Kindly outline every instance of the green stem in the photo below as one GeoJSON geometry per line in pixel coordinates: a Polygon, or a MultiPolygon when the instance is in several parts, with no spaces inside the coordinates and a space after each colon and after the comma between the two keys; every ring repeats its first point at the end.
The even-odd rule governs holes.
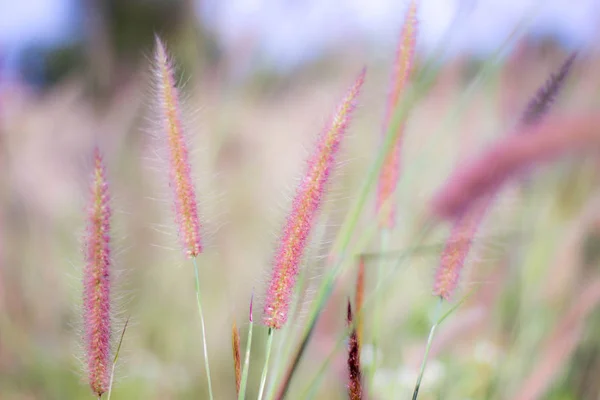
{"type": "Polygon", "coordinates": [[[259,392],[257,399],[261,400],[264,392],[267,375],[268,371],[268,367],[270,356],[273,340],[274,332],[273,328],[269,328],[268,332],[266,350],[266,355],[265,362],[262,374],[259,392]]]}
{"type": "Polygon", "coordinates": [[[213,395],[210,372],[208,356],[206,337],[206,332],[204,318],[201,303],[200,285],[198,268],[197,264],[196,257],[192,258],[195,274],[195,282],[196,292],[198,311],[200,319],[201,324],[202,336],[204,355],[204,360],[208,383],[209,396],[210,400],[213,400],[213,395]]]}
{"type": "Polygon", "coordinates": [[[129,320],[129,317],[128,317],[123,328],[117,348],[113,362],[110,378],[109,388],[107,396],[107,400],[110,400],[112,392],[113,383],[115,371],[116,364],[119,357],[119,355],[123,340],[128,324],[129,320]]]}
{"type": "Polygon", "coordinates": [[[422,361],[418,378],[415,387],[412,398],[412,400],[417,400],[419,390],[426,366],[427,361],[433,339],[436,329],[441,320],[439,317],[441,311],[441,307],[444,299],[440,297],[440,299],[436,308],[434,320],[435,321],[432,326],[429,334],[427,342],[424,356],[422,361]]]}
{"type": "Polygon", "coordinates": [[[241,381],[240,386],[240,390],[238,396],[238,400],[244,400],[245,396],[249,367],[249,363],[251,351],[253,324],[252,318],[250,318],[248,335],[247,340],[245,358],[241,381]]]}
{"type": "Polygon", "coordinates": [[[384,294],[384,291],[379,289],[383,286],[383,282],[385,274],[385,267],[386,257],[383,256],[388,249],[391,234],[390,230],[385,228],[381,230],[380,239],[380,249],[377,273],[377,294],[374,305],[375,321],[375,328],[373,334],[373,362],[370,369],[369,377],[369,381],[372,387],[375,372],[379,364],[378,349],[381,341],[380,328],[382,327],[383,315],[382,307],[384,294]]]}

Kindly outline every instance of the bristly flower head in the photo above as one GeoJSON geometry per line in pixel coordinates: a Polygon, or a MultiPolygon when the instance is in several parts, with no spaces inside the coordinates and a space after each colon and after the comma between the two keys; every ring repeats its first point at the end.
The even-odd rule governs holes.
{"type": "Polygon", "coordinates": [[[440,263],[435,276],[434,289],[433,294],[446,300],[450,300],[458,285],[460,276],[463,266],[472,246],[477,231],[491,203],[492,198],[484,198],[474,206],[472,210],[464,215],[458,220],[454,222],[450,235],[442,252],[440,263]]]}
{"type": "Polygon", "coordinates": [[[178,90],[176,84],[173,67],[165,48],[161,41],[157,37],[156,41],[155,70],[156,90],[158,97],[159,116],[168,153],[169,171],[169,183],[173,193],[175,218],[179,231],[179,235],[186,255],[190,257],[196,257],[202,250],[196,194],[191,174],[191,168],[189,160],[188,147],[183,130],[178,90]]]}
{"type": "MultiPolygon", "coordinates": [[[[392,118],[393,114],[406,87],[413,67],[417,29],[417,21],[416,16],[417,6],[415,1],[411,1],[407,10],[401,34],[392,76],[391,89],[388,99],[383,127],[384,134],[386,133],[392,118]]],[[[393,228],[396,224],[394,205],[389,203],[386,210],[381,210],[389,199],[394,195],[399,178],[402,140],[404,126],[401,125],[395,142],[387,156],[382,168],[378,185],[376,209],[383,214],[380,221],[381,227],[393,228]]]]}
{"type": "Polygon", "coordinates": [[[335,165],[336,157],[356,103],[356,99],[364,82],[365,70],[363,70],[338,107],[330,123],[322,133],[317,140],[315,149],[308,159],[306,171],[293,199],[291,211],[287,218],[275,256],[271,279],[267,290],[263,321],[266,326],[275,329],[281,328],[287,320],[289,307],[295,284],[299,266],[312,229],[322,203],[330,175],[335,165]]]}
{"type": "MultiPolygon", "coordinates": [[[[348,369],[348,394],[350,400],[361,400],[363,397],[362,380],[361,376],[360,347],[360,342],[357,334],[356,325],[351,329],[348,346],[348,357],[347,361],[348,369]]],[[[353,318],[352,310],[350,301],[348,299],[347,308],[347,322],[348,326],[352,326],[353,318]]]]}
{"type": "Polygon", "coordinates": [[[588,151],[598,148],[600,143],[599,118],[593,115],[585,115],[577,117],[548,117],[539,123],[519,129],[513,134],[501,139],[473,160],[454,172],[434,197],[432,205],[433,214],[442,219],[457,219],[470,209],[479,199],[498,190],[501,185],[509,179],[543,162],[547,162],[570,153],[588,151]]]}
{"type": "Polygon", "coordinates": [[[110,200],[104,165],[99,151],[96,147],[94,151],[94,165],[90,204],[88,210],[88,217],[84,245],[85,266],[84,273],[83,315],[85,332],[85,342],[89,385],[94,393],[100,396],[108,389],[110,373],[110,350],[111,328],[110,305],[110,267],[111,263],[110,244],[110,219],[111,215],[110,200]]]}
{"type": "Polygon", "coordinates": [[[547,112],[550,107],[553,103],[558,93],[563,85],[572,66],[576,58],[577,52],[573,52],[565,61],[559,70],[555,74],[551,74],[542,87],[537,91],[535,96],[530,100],[522,117],[521,124],[526,125],[537,123],[547,112]]]}

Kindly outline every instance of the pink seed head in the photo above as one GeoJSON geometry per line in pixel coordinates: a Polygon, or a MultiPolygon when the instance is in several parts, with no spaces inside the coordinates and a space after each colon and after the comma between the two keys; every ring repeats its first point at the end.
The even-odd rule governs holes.
{"type": "MultiPolygon", "coordinates": [[[[478,200],[474,205],[454,221],[452,231],[441,257],[441,262],[437,271],[434,286],[434,295],[439,296],[446,300],[450,300],[451,296],[457,287],[461,271],[472,244],[473,239],[481,222],[485,215],[486,211],[493,204],[495,197],[493,192],[478,200]]],[[[525,127],[537,123],[544,117],[562,86],[574,61],[576,53],[573,53],[563,64],[557,73],[551,76],[528,104],[521,120],[521,125],[525,127]]]]}
{"type": "MultiPolygon", "coordinates": [[[[389,94],[383,128],[384,135],[386,133],[394,112],[406,86],[413,66],[417,31],[417,23],[416,16],[417,8],[415,0],[411,2],[407,11],[401,34],[392,76],[391,90],[389,94]]],[[[388,202],[387,210],[382,210],[387,201],[394,195],[399,178],[401,149],[404,126],[401,125],[397,133],[396,140],[385,160],[379,177],[376,208],[378,213],[382,213],[380,223],[382,227],[392,228],[396,225],[394,206],[388,202]]]]}
{"type": "Polygon", "coordinates": [[[111,325],[110,316],[110,226],[111,209],[109,204],[110,198],[104,165],[99,151],[96,147],[94,154],[94,168],[91,189],[91,200],[87,211],[88,217],[84,245],[85,264],[84,275],[83,314],[85,333],[85,341],[89,384],[93,392],[99,396],[107,390],[109,382],[111,325]]]}
{"type": "Polygon", "coordinates": [[[173,192],[175,220],[179,230],[179,236],[184,250],[187,256],[194,257],[201,253],[202,247],[195,188],[192,180],[187,143],[183,131],[178,91],[174,77],[173,66],[161,41],[157,37],[156,41],[155,70],[157,86],[158,104],[163,133],[168,151],[169,171],[169,184],[173,192]]]}
{"type": "Polygon", "coordinates": [[[493,201],[493,197],[486,197],[466,214],[454,222],[450,235],[445,245],[435,277],[434,288],[433,294],[446,300],[450,300],[458,285],[461,272],[472,245],[474,239],[481,222],[485,215],[488,208],[493,201]]]}
{"type": "Polygon", "coordinates": [[[279,329],[285,324],[298,270],[310,233],[318,214],[330,175],[335,165],[335,160],[351,116],[352,112],[356,105],[356,99],[364,82],[365,71],[364,68],[342,101],[328,126],[321,134],[317,140],[315,150],[308,159],[306,171],[293,199],[291,211],[287,218],[275,256],[271,279],[267,292],[263,320],[264,324],[274,329],[279,329]]]}
{"type": "Polygon", "coordinates": [[[536,124],[522,127],[515,132],[501,139],[480,155],[455,171],[433,198],[432,211],[438,218],[449,219],[458,219],[480,199],[495,192],[508,180],[543,162],[548,162],[575,151],[579,153],[597,149],[600,143],[599,118],[593,115],[582,115],[584,116],[558,117],[549,116],[536,124]]]}

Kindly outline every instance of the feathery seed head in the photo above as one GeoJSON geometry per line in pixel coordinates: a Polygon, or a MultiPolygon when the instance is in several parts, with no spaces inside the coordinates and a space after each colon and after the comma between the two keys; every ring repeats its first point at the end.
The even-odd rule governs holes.
{"type": "Polygon", "coordinates": [[[161,41],[157,37],[155,59],[156,89],[158,96],[158,104],[164,139],[168,151],[169,173],[169,184],[173,194],[175,219],[179,230],[179,234],[186,256],[195,257],[202,251],[196,193],[192,178],[188,147],[183,130],[178,90],[175,82],[173,67],[165,48],[161,41]]]}
{"type": "Polygon", "coordinates": [[[99,396],[106,392],[109,384],[111,323],[110,319],[110,220],[111,214],[109,190],[105,170],[100,152],[96,147],[94,151],[94,167],[92,179],[90,202],[88,209],[88,219],[84,241],[84,252],[85,260],[84,275],[83,312],[88,379],[92,391],[99,396]]]}
{"type": "Polygon", "coordinates": [[[432,209],[434,216],[445,219],[457,219],[470,209],[477,200],[488,194],[496,192],[501,185],[510,178],[540,163],[550,161],[569,153],[597,149],[600,142],[599,119],[595,114],[576,117],[549,117],[537,124],[522,127],[515,133],[502,138],[479,156],[454,172],[433,198],[432,209]]]}
{"type": "Polygon", "coordinates": [[[365,71],[364,68],[338,107],[330,123],[317,139],[315,150],[308,159],[304,176],[294,196],[290,213],[287,218],[275,256],[271,279],[267,290],[263,321],[266,326],[275,329],[280,329],[287,320],[290,303],[298,272],[298,268],[325,194],[327,184],[331,173],[334,167],[337,154],[353,110],[356,104],[357,97],[364,82],[365,71]]]}
{"type": "MultiPolygon", "coordinates": [[[[393,114],[406,87],[413,67],[417,30],[417,21],[416,17],[417,7],[415,1],[411,1],[407,10],[401,34],[392,76],[391,89],[389,94],[383,128],[384,135],[391,121],[393,114]]],[[[382,212],[380,223],[382,227],[393,228],[396,222],[393,204],[387,203],[388,208],[382,211],[381,209],[394,194],[399,178],[401,149],[404,126],[401,125],[397,134],[396,140],[385,159],[379,178],[376,204],[377,212],[382,212]]]]}
{"type": "Polygon", "coordinates": [[[573,52],[565,61],[557,72],[550,75],[543,86],[537,91],[534,97],[530,100],[522,117],[521,122],[524,125],[537,123],[546,113],[555,100],[558,93],[562,87],[576,58],[577,52],[573,52]]]}
{"type": "Polygon", "coordinates": [[[453,222],[452,230],[443,250],[438,268],[435,277],[434,289],[433,294],[446,300],[450,300],[458,285],[461,272],[480,224],[493,200],[493,197],[487,197],[482,199],[467,213],[460,218],[453,222]]]}

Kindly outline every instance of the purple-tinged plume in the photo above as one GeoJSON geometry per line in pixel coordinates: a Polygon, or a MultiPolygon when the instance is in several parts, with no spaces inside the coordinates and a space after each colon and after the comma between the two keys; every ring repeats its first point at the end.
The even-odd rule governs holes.
{"type": "MultiPolygon", "coordinates": [[[[467,210],[454,220],[450,235],[445,245],[435,277],[433,294],[449,301],[459,282],[460,275],[478,229],[488,210],[495,200],[495,193],[491,193],[478,200],[467,210]]],[[[552,74],[543,87],[539,89],[526,108],[521,121],[521,126],[525,127],[539,122],[546,114],[564,82],[574,60],[576,53],[573,53],[564,63],[557,74],[552,74]]]]}
{"type": "Polygon", "coordinates": [[[590,115],[563,117],[548,117],[539,123],[519,129],[514,133],[501,139],[480,155],[454,172],[433,198],[432,207],[433,214],[440,218],[453,220],[460,217],[466,212],[480,199],[496,191],[506,181],[525,172],[538,164],[551,161],[570,153],[579,153],[599,148],[600,142],[600,116],[590,115]]]}
{"type": "MultiPolygon", "coordinates": [[[[402,29],[392,76],[391,89],[388,100],[383,128],[385,134],[391,121],[393,114],[406,87],[413,67],[417,29],[417,22],[416,17],[417,7],[415,1],[411,1],[405,17],[404,24],[402,29]]],[[[396,141],[386,158],[379,176],[376,207],[378,213],[382,213],[380,225],[392,229],[395,225],[395,206],[387,201],[394,195],[400,174],[400,161],[404,127],[401,124],[396,141]],[[381,211],[384,204],[388,204],[388,209],[381,211]]]]}
{"type": "Polygon", "coordinates": [[[299,265],[323,200],[329,178],[334,167],[339,148],[349,123],[352,112],[356,104],[356,99],[364,82],[365,70],[363,70],[338,107],[330,123],[318,138],[314,151],[310,156],[307,162],[307,169],[293,199],[291,211],[287,218],[275,256],[271,279],[267,290],[263,321],[266,326],[275,329],[281,328],[287,320],[290,303],[298,272],[299,265]]]}
{"type": "Polygon", "coordinates": [[[539,89],[534,97],[530,100],[522,117],[521,122],[524,125],[528,125],[536,123],[543,117],[554,102],[557,95],[563,85],[576,58],[577,52],[573,52],[565,61],[559,70],[548,78],[543,86],[539,89]]]}
{"type": "Polygon", "coordinates": [[[157,37],[156,42],[155,65],[155,74],[156,88],[159,117],[162,125],[162,133],[168,152],[169,174],[169,184],[173,192],[175,220],[179,230],[179,236],[186,255],[193,258],[202,252],[202,246],[195,188],[192,179],[189,158],[188,145],[183,130],[179,94],[174,76],[173,67],[163,43],[157,37]]]}
{"type": "Polygon", "coordinates": [[[91,200],[87,211],[88,219],[84,243],[85,266],[84,273],[83,317],[84,321],[86,354],[89,385],[94,393],[100,396],[108,390],[110,374],[111,353],[110,349],[111,331],[110,300],[110,268],[111,264],[110,243],[110,220],[111,214],[109,190],[102,158],[97,147],[94,151],[94,167],[91,188],[91,200]]]}
{"type": "MultiPolygon", "coordinates": [[[[350,400],[361,400],[363,396],[360,355],[361,349],[360,343],[357,332],[356,326],[351,328],[348,345],[348,357],[347,361],[348,369],[348,394],[350,400]]],[[[347,308],[347,324],[350,328],[353,322],[353,315],[350,301],[348,299],[347,308]]]]}

